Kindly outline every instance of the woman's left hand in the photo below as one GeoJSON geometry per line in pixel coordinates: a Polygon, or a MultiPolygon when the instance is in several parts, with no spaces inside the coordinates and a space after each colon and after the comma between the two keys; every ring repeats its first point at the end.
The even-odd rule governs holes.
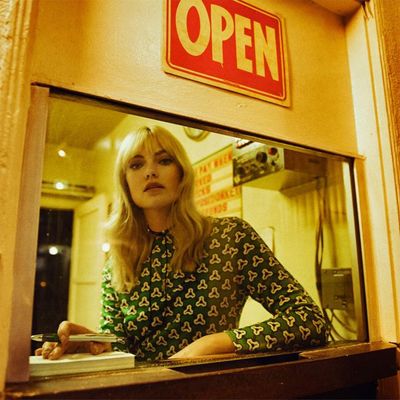
{"type": "Polygon", "coordinates": [[[229,336],[224,332],[222,332],[204,336],[190,344],[181,350],[177,353],[170,357],[170,359],[189,358],[207,355],[219,354],[228,353],[233,353],[235,350],[233,343],[229,336]]]}

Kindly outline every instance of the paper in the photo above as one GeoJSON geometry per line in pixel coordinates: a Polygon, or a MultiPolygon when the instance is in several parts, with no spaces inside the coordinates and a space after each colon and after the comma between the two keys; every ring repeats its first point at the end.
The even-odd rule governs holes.
{"type": "Polygon", "coordinates": [[[51,360],[45,359],[41,356],[30,356],[29,360],[30,368],[30,376],[46,376],[70,374],[121,369],[134,368],[135,364],[135,355],[128,353],[115,351],[117,352],[108,352],[97,355],[93,355],[89,353],[66,354],[57,360],[51,360]]]}

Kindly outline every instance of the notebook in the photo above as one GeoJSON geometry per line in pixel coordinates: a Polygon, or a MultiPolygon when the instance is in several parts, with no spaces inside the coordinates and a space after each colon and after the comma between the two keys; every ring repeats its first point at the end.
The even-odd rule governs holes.
{"type": "Polygon", "coordinates": [[[135,355],[129,353],[114,351],[116,352],[107,352],[97,355],[93,355],[88,353],[64,354],[59,360],[51,360],[45,359],[41,356],[30,356],[29,360],[30,372],[30,377],[38,377],[71,374],[109,370],[113,370],[134,368],[135,364],[135,355]]]}

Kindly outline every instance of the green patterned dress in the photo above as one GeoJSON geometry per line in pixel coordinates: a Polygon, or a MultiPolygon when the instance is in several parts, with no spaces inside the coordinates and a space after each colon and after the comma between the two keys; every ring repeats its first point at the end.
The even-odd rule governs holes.
{"type": "Polygon", "coordinates": [[[194,272],[172,272],[168,265],[174,251],[173,236],[167,232],[155,236],[150,256],[143,265],[138,285],[129,292],[117,292],[111,287],[111,270],[106,266],[103,276],[102,293],[102,316],[100,326],[102,332],[114,333],[122,339],[115,346],[115,350],[131,351],[140,360],[161,360],[167,358],[202,336],[223,331],[231,337],[237,352],[246,352],[288,350],[325,344],[326,325],[320,310],[303,288],[283,267],[260,237],[249,224],[238,218],[230,217],[221,219],[213,219],[212,231],[207,241],[203,258],[199,260],[194,272]],[[270,319],[256,324],[238,329],[238,323],[245,301],[250,296],[263,305],[272,315],[270,319]]]}

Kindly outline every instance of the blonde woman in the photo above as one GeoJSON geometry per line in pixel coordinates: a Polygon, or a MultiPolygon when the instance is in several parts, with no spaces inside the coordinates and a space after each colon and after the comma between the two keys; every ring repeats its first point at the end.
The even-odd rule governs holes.
{"type": "MultiPolygon", "coordinates": [[[[117,192],[113,211],[108,225],[111,247],[111,255],[105,268],[102,289],[103,311],[100,326],[100,331],[117,334],[119,341],[112,348],[135,353],[139,360],[160,360],[168,358],[182,358],[224,353],[287,350],[326,344],[326,326],[322,313],[304,289],[278,261],[267,246],[249,224],[239,218],[207,218],[196,210],[193,200],[194,175],[190,162],[182,146],[170,132],[160,127],[143,127],[127,136],[121,146],[116,163],[117,192]],[[237,326],[242,309],[249,296],[262,304],[273,316],[268,320],[243,328],[237,326]]],[[[68,322],[63,322],[58,329],[61,344],[47,343],[37,352],[46,358],[55,359],[65,352],[89,351],[95,354],[112,349],[109,343],[73,343],[68,341],[69,334],[89,332],[87,328],[68,322]]]]}

